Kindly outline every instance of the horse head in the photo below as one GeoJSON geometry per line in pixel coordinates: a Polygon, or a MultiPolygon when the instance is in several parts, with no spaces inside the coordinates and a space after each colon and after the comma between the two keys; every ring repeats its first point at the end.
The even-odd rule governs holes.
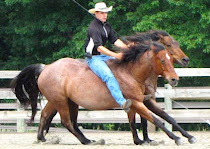
{"type": "Polygon", "coordinates": [[[149,70],[151,74],[152,72],[150,71],[153,71],[157,76],[160,75],[166,79],[172,86],[176,86],[178,83],[179,78],[176,73],[174,69],[173,62],[173,58],[171,55],[160,42],[154,41],[151,40],[151,38],[142,34],[141,35],[137,34],[125,38],[127,39],[127,43],[131,42],[135,43],[130,46],[129,50],[125,51],[123,55],[123,58],[120,63],[127,63],[131,62],[134,64],[133,67],[136,70],[132,69],[133,73],[132,74],[137,80],[141,80],[141,82],[144,74],[144,78],[149,77],[149,70]]]}
{"type": "Polygon", "coordinates": [[[149,33],[151,38],[152,38],[152,40],[161,42],[173,57],[175,63],[179,64],[183,67],[187,67],[189,63],[189,59],[181,49],[179,43],[171,36],[165,31],[155,30],[147,32],[149,33]]]}
{"type": "Polygon", "coordinates": [[[153,68],[156,74],[159,75],[160,75],[168,81],[170,85],[175,86],[179,85],[178,84],[179,78],[176,73],[173,64],[173,58],[170,54],[164,47],[162,44],[155,42],[154,41],[151,45],[151,50],[152,50],[154,54],[153,59],[153,68]]]}

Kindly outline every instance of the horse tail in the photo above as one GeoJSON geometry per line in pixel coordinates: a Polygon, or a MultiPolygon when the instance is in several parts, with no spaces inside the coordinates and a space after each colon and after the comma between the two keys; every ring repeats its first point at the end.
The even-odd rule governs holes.
{"type": "Polygon", "coordinates": [[[31,105],[32,111],[30,122],[33,122],[37,111],[38,96],[41,95],[38,86],[37,81],[39,76],[44,69],[45,64],[35,64],[28,66],[21,71],[11,82],[11,87],[18,100],[20,101],[20,104],[26,108],[30,105],[31,105]]]}

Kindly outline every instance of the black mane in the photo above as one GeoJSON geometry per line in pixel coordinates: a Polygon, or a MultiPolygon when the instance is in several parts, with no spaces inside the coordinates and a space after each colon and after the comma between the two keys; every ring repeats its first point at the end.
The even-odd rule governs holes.
{"type": "Polygon", "coordinates": [[[120,60],[118,60],[118,63],[127,63],[131,61],[135,62],[135,61],[139,60],[139,59],[143,53],[149,50],[152,44],[155,48],[155,52],[158,52],[166,48],[160,43],[153,41],[152,40],[148,33],[136,33],[136,34],[129,36],[125,37],[126,41],[125,40],[126,44],[133,42],[135,44],[128,48],[130,49],[123,52],[123,58],[120,60]]]}
{"type": "Polygon", "coordinates": [[[142,54],[143,56],[143,53],[149,50],[150,50],[150,44],[135,44],[135,46],[130,47],[130,49],[125,51],[123,54],[123,57],[121,61],[120,59],[120,63],[127,63],[131,61],[136,62],[134,61],[138,61],[141,56],[142,54]]]}
{"type": "Polygon", "coordinates": [[[147,32],[150,37],[153,41],[156,41],[160,39],[160,36],[159,38],[158,34],[164,36],[169,36],[169,35],[166,31],[162,30],[151,30],[147,32]]]}
{"type": "Polygon", "coordinates": [[[131,36],[129,36],[125,37],[126,40],[134,42],[143,42],[141,41],[142,39],[144,43],[145,39],[146,40],[158,41],[160,39],[159,35],[165,36],[169,36],[169,35],[166,31],[162,30],[150,30],[147,32],[138,32],[131,36]]]}

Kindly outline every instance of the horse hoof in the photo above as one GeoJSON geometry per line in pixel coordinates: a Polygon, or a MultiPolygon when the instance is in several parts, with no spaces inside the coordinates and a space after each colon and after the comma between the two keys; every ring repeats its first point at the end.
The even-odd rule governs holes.
{"type": "Polygon", "coordinates": [[[159,142],[155,141],[152,141],[148,143],[152,146],[156,146],[159,145],[159,142]]]}
{"type": "Polygon", "coordinates": [[[148,138],[147,138],[143,140],[145,141],[143,142],[148,142],[149,143],[153,141],[155,141],[148,138]]]}
{"type": "Polygon", "coordinates": [[[40,142],[46,142],[46,139],[45,138],[41,138],[36,141],[40,142]]]}
{"type": "Polygon", "coordinates": [[[188,139],[189,143],[192,144],[198,141],[197,140],[195,137],[191,137],[193,138],[188,139]]]}
{"type": "Polygon", "coordinates": [[[175,140],[175,142],[178,146],[183,144],[183,140],[181,138],[177,138],[179,139],[175,140]]]}
{"type": "Polygon", "coordinates": [[[147,142],[142,142],[144,143],[138,145],[144,146],[151,145],[147,142]]]}
{"type": "Polygon", "coordinates": [[[104,139],[100,139],[102,140],[96,141],[91,140],[91,142],[87,144],[90,145],[104,145],[105,144],[105,140],[104,139]]]}
{"type": "Polygon", "coordinates": [[[146,142],[145,142],[139,139],[140,140],[134,141],[135,146],[136,145],[141,145],[145,143],[148,143],[146,142]]]}
{"type": "Polygon", "coordinates": [[[44,138],[40,141],[42,142],[46,142],[46,139],[44,138]]]}
{"type": "Polygon", "coordinates": [[[40,139],[36,139],[38,140],[33,142],[35,143],[32,144],[41,144],[46,142],[46,139],[44,138],[40,139]]]}

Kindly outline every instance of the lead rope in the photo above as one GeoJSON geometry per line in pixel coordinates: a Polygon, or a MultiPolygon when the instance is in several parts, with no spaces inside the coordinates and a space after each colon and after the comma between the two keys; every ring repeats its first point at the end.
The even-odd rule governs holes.
{"type": "MultiPolygon", "coordinates": [[[[179,105],[185,109],[189,111],[189,109],[183,105],[177,102],[176,101],[171,99],[171,101],[179,105]]],[[[210,125],[210,120],[207,120],[199,117],[200,120],[201,118],[201,120],[209,125],[210,125]]],[[[156,91],[157,94],[160,94],[158,93],[160,92],[156,91]]]]}
{"type": "Polygon", "coordinates": [[[89,12],[89,11],[76,1],[75,0],[71,0],[78,5],[80,7],[87,12],[88,12],[88,14],[92,15],[95,19],[95,16],[89,12]]]}
{"type": "MultiPolygon", "coordinates": [[[[179,105],[185,109],[189,111],[189,109],[183,105],[171,99],[173,102],[179,105]]],[[[201,118],[201,120],[209,125],[210,125],[210,120],[206,120],[203,118],[199,117],[200,120],[201,118]]]]}
{"type": "MultiPolygon", "coordinates": [[[[171,101],[179,105],[185,109],[189,111],[189,109],[183,105],[177,102],[176,101],[171,99],[171,101]]],[[[210,120],[207,120],[199,117],[200,120],[201,118],[201,120],[209,125],[210,125],[210,120]]],[[[157,94],[160,94],[158,93],[160,92],[156,91],[157,94]]]]}

